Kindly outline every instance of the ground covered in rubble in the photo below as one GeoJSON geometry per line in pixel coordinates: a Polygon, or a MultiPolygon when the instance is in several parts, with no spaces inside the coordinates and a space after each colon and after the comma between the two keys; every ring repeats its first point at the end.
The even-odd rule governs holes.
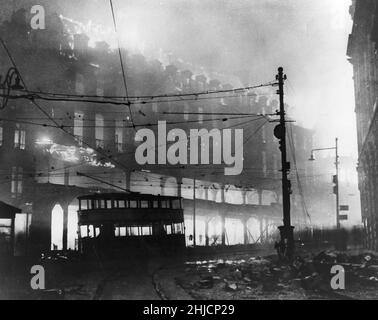
{"type": "Polygon", "coordinates": [[[119,261],[82,261],[79,257],[55,256],[47,256],[38,262],[46,268],[46,290],[34,291],[30,289],[30,261],[27,266],[17,262],[0,271],[0,299],[65,299],[69,300],[112,299],[140,300],[145,299],[155,300],[159,299],[176,300],[265,300],[270,299],[277,300],[346,299],[378,299],[378,256],[371,253],[360,253],[352,252],[344,253],[332,251],[300,252],[293,263],[281,263],[276,256],[228,255],[222,258],[182,260],[160,259],[149,261],[138,261],[134,259],[119,261]],[[345,290],[333,291],[330,284],[332,275],[330,271],[333,265],[342,265],[345,270],[345,290]]]}
{"type": "MultiPolygon", "coordinates": [[[[284,264],[279,262],[276,256],[243,258],[230,260],[223,259],[191,262],[185,264],[186,267],[160,271],[160,276],[163,283],[173,276],[177,286],[183,289],[194,299],[206,300],[223,299],[227,300],[231,299],[240,300],[267,299],[281,300],[300,299],[378,299],[378,257],[371,254],[350,254],[324,251],[316,254],[301,255],[292,264],[284,264]],[[332,275],[330,271],[333,265],[342,265],[345,270],[345,290],[333,290],[330,284],[332,275]]],[[[174,298],[174,290],[170,289],[170,298],[174,298]]]]}

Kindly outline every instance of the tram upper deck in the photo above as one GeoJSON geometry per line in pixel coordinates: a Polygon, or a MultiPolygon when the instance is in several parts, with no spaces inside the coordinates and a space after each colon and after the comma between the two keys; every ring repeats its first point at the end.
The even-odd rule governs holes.
{"type": "Polygon", "coordinates": [[[103,193],[99,194],[94,194],[78,197],[79,203],[78,219],[79,231],[79,244],[82,251],[85,252],[94,247],[98,250],[108,250],[109,248],[128,251],[136,249],[171,250],[176,251],[185,247],[184,217],[181,198],[177,197],[131,193],[103,193]]]}

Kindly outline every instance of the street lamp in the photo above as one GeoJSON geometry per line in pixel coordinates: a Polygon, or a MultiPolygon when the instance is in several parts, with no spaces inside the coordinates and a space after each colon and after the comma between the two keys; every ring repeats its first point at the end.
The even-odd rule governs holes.
{"type": "Polygon", "coordinates": [[[333,177],[333,181],[334,185],[333,192],[336,196],[336,225],[337,229],[340,229],[340,217],[339,213],[340,209],[339,202],[339,196],[338,177],[339,165],[338,144],[338,138],[336,138],[335,141],[335,147],[325,148],[312,149],[309,161],[315,161],[314,152],[326,150],[335,150],[335,163],[336,173],[333,177]]]}

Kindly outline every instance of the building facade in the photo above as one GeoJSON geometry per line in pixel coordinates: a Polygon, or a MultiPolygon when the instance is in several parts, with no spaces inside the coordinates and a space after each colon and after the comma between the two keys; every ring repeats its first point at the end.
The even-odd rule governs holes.
{"type": "Polygon", "coordinates": [[[362,219],[364,226],[364,232],[365,246],[370,249],[374,250],[378,250],[378,133],[378,117],[377,113],[378,95],[377,85],[378,79],[378,1],[372,0],[358,0],[353,2],[350,10],[353,20],[353,27],[352,32],[349,37],[348,50],[347,54],[352,65],[353,65],[355,90],[357,130],[359,159],[358,169],[362,219]]]}
{"type": "MultiPolygon", "coordinates": [[[[273,123],[268,123],[263,116],[274,113],[278,106],[271,94],[261,92],[247,92],[243,95],[232,93],[219,94],[206,99],[190,95],[188,99],[163,98],[166,93],[181,94],[214,90],[226,90],[233,87],[202,75],[193,75],[191,71],[178,69],[175,65],[162,65],[158,60],[148,60],[142,55],[129,53],[122,49],[126,68],[127,92],[133,104],[104,103],[100,100],[124,101],[125,89],[117,50],[113,50],[103,41],[92,47],[88,46],[89,38],[83,34],[70,31],[75,29],[68,20],[62,21],[57,13],[47,11],[47,23],[51,26],[47,31],[32,30],[27,20],[26,10],[19,10],[1,25],[0,32],[28,88],[15,94],[30,93],[45,100],[11,99],[0,112],[0,167],[2,180],[0,184],[1,200],[18,207],[28,214],[27,221],[31,221],[30,236],[39,252],[51,249],[74,249],[77,229],[76,198],[81,195],[99,191],[103,192],[124,189],[154,194],[177,195],[187,197],[192,196],[194,178],[197,196],[205,200],[221,202],[233,201],[238,198],[242,204],[276,208],[280,203],[280,155],[277,142],[273,135],[273,123]],[[157,120],[167,121],[167,130],[177,128],[184,130],[188,137],[190,129],[213,129],[244,128],[244,169],[241,175],[233,177],[224,177],[223,167],[210,165],[199,166],[141,166],[136,163],[135,150],[141,142],[135,139],[137,130],[141,128],[150,128],[157,137],[157,120]],[[246,118],[239,114],[256,113],[256,118],[246,118]],[[54,240],[52,229],[61,236],[54,240]],[[94,97],[91,101],[84,100],[83,95],[94,97]],[[62,218],[54,219],[55,214],[62,218]],[[240,196],[230,195],[237,192],[240,196]]],[[[292,143],[298,155],[308,155],[312,147],[312,131],[293,126],[294,135],[292,143]]],[[[4,50],[0,50],[0,74],[5,74],[12,64],[4,50]]],[[[304,216],[300,201],[294,194],[293,210],[297,216],[304,216]]],[[[297,166],[304,167],[306,160],[298,156],[297,166]]],[[[230,149],[234,150],[237,146],[233,144],[230,149]]],[[[209,153],[214,154],[211,146],[209,153]]]]}

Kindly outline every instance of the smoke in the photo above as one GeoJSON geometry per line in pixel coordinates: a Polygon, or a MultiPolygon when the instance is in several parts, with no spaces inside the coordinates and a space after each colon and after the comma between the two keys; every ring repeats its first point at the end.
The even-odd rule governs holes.
{"type": "MultiPolygon", "coordinates": [[[[286,98],[291,107],[290,116],[299,124],[316,130],[315,144],[331,144],[337,135],[340,139],[342,154],[356,155],[356,138],[352,70],[346,56],[347,41],[352,22],[348,11],[351,0],[262,0],[131,0],[125,1],[113,0],[121,43],[129,50],[140,52],[151,58],[157,58],[166,63],[179,62],[196,73],[204,73],[234,85],[263,83],[274,79],[278,66],[283,66],[289,79],[286,91],[286,98]]],[[[57,11],[66,17],[81,23],[84,31],[91,37],[91,43],[103,40],[108,41],[113,48],[117,43],[113,28],[109,0],[68,0],[64,1],[40,0],[40,4],[45,5],[49,13],[57,11]]],[[[4,11],[14,10],[19,6],[31,6],[33,1],[27,0],[0,0],[6,3],[4,11]]]]}

